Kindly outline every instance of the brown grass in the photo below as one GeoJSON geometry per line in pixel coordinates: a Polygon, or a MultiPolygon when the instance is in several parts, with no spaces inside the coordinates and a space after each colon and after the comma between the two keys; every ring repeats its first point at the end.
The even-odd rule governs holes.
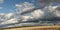
{"type": "Polygon", "coordinates": [[[3,30],[60,30],[60,26],[35,26],[33,27],[27,27],[17,28],[13,28],[9,29],[9,28],[3,30]]]}

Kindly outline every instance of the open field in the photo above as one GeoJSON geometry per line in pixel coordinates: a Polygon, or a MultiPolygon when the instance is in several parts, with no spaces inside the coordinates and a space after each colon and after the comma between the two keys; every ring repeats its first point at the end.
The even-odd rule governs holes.
{"type": "Polygon", "coordinates": [[[0,30],[60,30],[60,26],[35,26],[31,27],[23,27],[11,28],[6,28],[0,30]]]}

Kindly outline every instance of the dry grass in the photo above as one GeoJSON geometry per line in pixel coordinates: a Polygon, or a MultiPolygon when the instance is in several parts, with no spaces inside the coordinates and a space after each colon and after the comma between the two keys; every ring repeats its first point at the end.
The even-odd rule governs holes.
{"type": "MultiPolygon", "coordinates": [[[[22,27],[22,28],[6,28],[6,29],[4,29],[4,30],[60,30],[60,26],[34,26],[34,27],[22,27]]],[[[2,30],[3,30],[3,29],[2,30]]]]}

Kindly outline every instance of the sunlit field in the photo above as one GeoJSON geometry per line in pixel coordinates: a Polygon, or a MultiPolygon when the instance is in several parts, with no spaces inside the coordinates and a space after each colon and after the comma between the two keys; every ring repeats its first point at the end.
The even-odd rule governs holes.
{"type": "Polygon", "coordinates": [[[18,27],[14,28],[16,27],[12,28],[4,28],[0,30],[60,30],[60,26],[34,26],[32,27],[18,27]]]}

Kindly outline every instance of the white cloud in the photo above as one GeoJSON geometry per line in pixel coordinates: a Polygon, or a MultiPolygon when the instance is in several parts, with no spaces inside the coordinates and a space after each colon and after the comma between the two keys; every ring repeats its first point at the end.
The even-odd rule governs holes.
{"type": "Polygon", "coordinates": [[[60,17],[60,11],[57,9],[56,8],[60,7],[60,6],[50,6],[52,5],[49,6],[44,8],[45,15],[44,13],[46,19],[47,18],[56,17],[60,17]]]}
{"type": "Polygon", "coordinates": [[[0,0],[0,4],[3,3],[4,0],[0,0]]]}
{"type": "Polygon", "coordinates": [[[8,24],[13,23],[17,23],[18,21],[17,20],[19,19],[14,18],[14,13],[10,13],[6,14],[4,13],[0,13],[0,24],[8,24]]]}
{"type": "Polygon", "coordinates": [[[23,20],[21,21],[29,21],[29,19],[33,19],[33,17],[31,16],[22,16],[23,20]]]}
{"type": "Polygon", "coordinates": [[[4,13],[0,13],[0,19],[4,19],[5,18],[5,14],[4,13]]]}
{"type": "Polygon", "coordinates": [[[56,7],[55,10],[55,15],[58,17],[60,17],[60,7],[56,7]]]}
{"type": "MultiPolygon", "coordinates": [[[[44,14],[44,11],[41,10],[41,9],[38,9],[32,12],[31,15],[28,15],[28,16],[26,15],[26,16],[22,16],[23,20],[22,21],[27,21],[27,19],[33,19],[33,18],[43,18],[44,15],[46,15],[44,14]]],[[[30,11],[31,9],[34,9],[35,7],[34,5],[28,2],[25,2],[21,4],[16,4],[16,8],[18,8],[19,9],[19,11],[17,10],[18,12],[20,12],[20,9],[21,9],[21,13],[26,12],[26,11],[30,11]],[[22,8],[22,9],[21,8],[22,8]]],[[[6,20],[9,20],[10,21],[11,19],[14,19],[15,20],[14,18],[16,18],[16,17],[14,17],[15,14],[14,13],[2,14],[0,16],[2,16],[2,20],[3,18],[7,18],[6,20]]],[[[20,16],[17,16],[20,15],[20,13],[18,13],[18,15],[15,16],[20,17],[20,16]]],[[[49,13],[47,11],[45,12],[47,14],[49,13]],[[46,12],[47,12],[47,13],[46,12]]],[[[56,7],[53,7],[55,9],[56,7]]],[[[51,9],[51,7],[49,7],[51,9]]],[[[17,18],[16,20],[18,20],[17,18]]]]}
{"type": "MultiPolygon", "coordinates": [[[[31,15],[29,15],[28,16],[26,15],[24,16],[24,15],[22,15],[22,21],[28,21],[29,19],[34,19],[35,18],[35,19],[38,19],[38,18],[43,18],[44,16],[46,14],[46,17],[48,13],[47,10],[45,10],[46,8],[44,9],[45,11],[41,10],[41,9],[38,9],[32,12],[31,15]],[[46,12],[45,12],[46,11],[46,12]],[[46,13],[47,12],[47,13],[46,13]],[[45,13],[45,14],[44,14],[45,13]]],[[[31,9],[34,9],[36,7],[32,4],[31,3],[25,2],[21,4],[16,4],[16,8],[19,9],[19,11],[17,10],[19,12],[18,15],[15,16],[19,17],[19,20],[20,20],[20,11],[22,14],[23,12],[30,11],[31,9]],[[19,15],[19,16],[18,15],[19,15]]],[[[15,14],[13,13],[4,14],[4,13],[0,14],[0,16],[1,18],[0,19],[6,20],[4,18],[8,18],[6,19],[8,21],[2,22],[1,24],[16,23],[18,22],[18,18],[14,17],[15,14]],[[2,16],[2,17],[1,17],[2,16]],[[15,18],[16,18],[16,19],[15,18]]],[[[52,11],[52,8],[54,10],[56,9],[56,7],[51,7],[50,5],[49,10],[52,11]]],[[[48,16],[48,17],[50,17],[48,16]]]]}
{"type": "Polygon", "coordinates": [[[44,14],[43,10],[42,12],[41,9],[38,9],[33,12],[32,13],[32,17],[36,18],[35,19],[39,18],[43,18],[44,14]]]}
{"type": "Polygon", "coordinates": [[[23,12],[29,11],[34,8],[36,7],[31,3],[27,2],[25,2],[21,4],[16,4],[17,10],[18,8],[20,12],[21,10],[21,14],[23,12]]]}
{"type": "MultiPolygon", "coordinates": [[[[32,4],[28,2],[25,2],[21,4],[16,4],[16,8],[19,9],[19,11],[17,10],[19,12],[18,15],[15,14],[13,13],[4,14],[4,13],[0,14],[0,20],[4,21],[4,22],[1,22],[1,24],[19,23],[18,22],[22,22],[20,21],[22,17],[22,21],[29,21],[30,19],[38,19],[38,18],[43,18],[44,17],[46,18],[46,16],[48,16],[49,17],[48,14],[51,16],[47,11],[48,11],[46,7],[45,9],[42,10],[42,9],[37,9],[37,10],[35,10],[35,11],[31,12],[31,15],[28,15],[28,14],[27,15],[20,15],[20,11],[22,14],[23,12],[30,11],[31,9],[34,9],[36,7],[32,4]],[[16,17],[14,17],[16,15],[16,17]],[[17,19],[16,17],[18,17],[17,19]],[[6,19],[6,22],[5,19],[6,19]],[[43,11],[43,10],[45,10],[43,11]],[[45,16],[45,15],[47,15],[45,16]],[[19,16],[18,15],[19,15],[19,16]],[[28,16],[27,15],[28,15],[28,16]],[[6,19],[7,18],[7,19],[6,19]]],[[[52,8],[54,10],[56,9],[56,7],[53,7],[51,6],[49,8],[50,11],[52,11],[52,8]]],[[[60,16],[60,14],[57,15],[60,16]]]]}
{"type": "Polygon", "coordinates": [[[9,24],[14,23],[18,23],[18,21],[17,20],[13,18],[14,19],[11,19],[1,23],[2,24],[9,24]]]}
{"type": "MultiPolygon", "coordinates": [[[[26,14],[26,16],[22,16],[23,20],[21,21],[28,21],[28,19],[34,19],[35,17],[35,19],[39,18],[43,18],[42,17],[44,14],[44,12],[39,9],[35,10],[32,14],[27,16],[26,14]],[[32,15],[32,16],[31,17],[31,15],[32,15]]],[[[17,9],[22,10],[21,13],[25,12],[30,11],[36,7],[32,4],[28,2],[24,2],[23,4],[18,4],[16,5],[17,9]],[[23,9],[20,9],[21,8],[23,9]]]]}
{"type": "Polygon", "coordinates": [[[14,18],[14,13],[10,13],[6,14],[6,15],[8,19],[13,18],[14,18]]]}
{"type": "MultiPolygon", "coordinates": [[[[23,18],[23,21],[28,21],[28,19],[34,19],[35,18],[35,19],[38,19],[38,18],[43,18],[44,15],[44,12],[43,11],[41,11],[41,9],[38,9],[32,12],[31,15],[28,15],[28,14],[24,16],[21,17],[23,18]],[[27,15],[28,15],[28,16],[27,15]]],[[[24,2],[23,4],[16,4],[17,9],[19,9],[19,12],[21,10],[21,13],[23,13],[23,12],[31,11],[33,9],[36,7],[32,3],[29,3],[29,2],[24,2]],[[21,8],[21,9],[20,9],[21,8]]]]}
{"type": "Polygon", "coordinates": [[[4,21],[3,22],[11,19],[14,18],[14,13],[10,13],[6,14],[4,13],[0,13],[0,21],[4,21]]]}

